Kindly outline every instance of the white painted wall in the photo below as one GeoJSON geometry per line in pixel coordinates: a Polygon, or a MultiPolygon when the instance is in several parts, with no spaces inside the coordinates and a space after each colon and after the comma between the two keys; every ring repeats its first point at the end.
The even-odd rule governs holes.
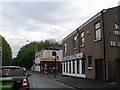
{"type": "MultiPolygon", "coordinates": [[[[82,60],[79,60],[79,70],[80,70],[78,74],[77,71],[77,60],[75,60],[75,73],[73,73],[73,60],[71,60],[71,73],[68,72],[67,74],[66,69],[66,62],[67,62],[69,61],[65,61],[65,71],[64,68],[64,64],[62,67],[63,71],[62,69],[62,73],[63,75],[72,76],[85,78],[85,74],[82,74],[82,60]],[[66,72],[63,72],[64,71],[66,72]]],[[[69,66],[68,64],[68,68],[69,70],[69,66]]]]}
{"type": "Polygon", "coordinates": [[[62,54],[62,50],[43,50],[43,57],[41,58],[55,58],[55,56],[52,56],[52,52],[55,51],[57,55],[58,57],[59,55],[59,60],[62,61],[62,56],[63,58],[62,54]]]}
{"type": "Polygon", "coordinates": [[[39,52],[35,54],[35,64],[40,64],[40,52],[39,52]],[[36,57],[37,55],[37,59],[36,57]]]}

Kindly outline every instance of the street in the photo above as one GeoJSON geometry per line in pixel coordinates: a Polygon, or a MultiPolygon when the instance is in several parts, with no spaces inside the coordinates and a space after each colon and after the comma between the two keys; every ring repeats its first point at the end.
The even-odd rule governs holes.
{"type": "Polygon", "coordinates": [[[70,90],[75,90],[75,89],[62,83],[55,81],[55,79],[51,79],[47,77],[43,76],[39,73],[33,72],[28,72],[32,74],[31,75],[29,78],[30,86],[30,90],[37,89],[50,89],[48,90],[52,89],[50,90],[55,89],[57,90],[63,88],[61,89],[70,90]]]}

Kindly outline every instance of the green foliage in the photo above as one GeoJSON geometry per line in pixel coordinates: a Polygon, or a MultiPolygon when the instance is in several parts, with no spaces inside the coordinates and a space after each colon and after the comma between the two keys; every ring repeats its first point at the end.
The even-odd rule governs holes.
{"type": "Polygon", "coordinates": [[[12,51],[9,44],[7,42],[1,35],[0,38],[2,39],[1,43],[2,41],[2,65],[11,65],[12,59],[12,51]]]}
{"type": "Polygon", "coordinates": [[[31,43],[21,47],[20,51],[19,51],[16,59],[15,60],[14,64],[17,65],[22,66],[27,68],[31,68],[31,67],[33,63],[34,58],[35,60],[35,56],[36,48],[38,52],[39,51],[43,48],[48,47],[54,45],[59,45],[59,43],[52,39],[48,40],[43,41],[43,40],[39,42],[31,42],[31,43]]]}

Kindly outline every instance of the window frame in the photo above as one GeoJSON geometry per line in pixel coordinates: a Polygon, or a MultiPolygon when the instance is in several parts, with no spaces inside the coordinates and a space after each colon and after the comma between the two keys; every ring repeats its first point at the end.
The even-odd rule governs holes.
{"type": "Polygon", "coordinates": [[[85,46],[85,32],[83,30],[80,34],[80,47],[85,46]]]}
{"type": "Polygon", "coordinates": [[[64,53],[67,53],[67,45],[68,44],[64,43],[64,53]]]}
{"type": "Polygon", "coordinates": [[[69,61],[69,73],[71,73],[71,61],[69,61]]]}
{"type": "Polygon", "coordinates": [[[95,34],[95,41],[101,40],[102,36],[101,29],[101,24],[99,20],[98,22],[94,24],[95,34]]]}
{"type": "Polygon", "coordinates": [[[78,36],[77,35],[73,37],[73,48],[76,49],[77,49],[77,44],[78,36]]]}
{"type": "Polygon", "coordinates": [[[120,26],[119,25],[115,23],[114,28],[115,26],[115,30],[119,30],[120,28],[120,26]]]}
{"type": "Polygon", "coordinates": [[[88,56],[88,69],[92,69],[92,56],[88,56]]]}

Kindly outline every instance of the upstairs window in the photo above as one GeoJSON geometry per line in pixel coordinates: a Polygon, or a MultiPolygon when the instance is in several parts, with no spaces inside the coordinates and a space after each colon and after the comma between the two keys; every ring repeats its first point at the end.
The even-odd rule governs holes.
{"type": "Polygon", "coordinates": [[[67,44],[65,42],[64,47],[64,53],[68,52],[67,51],[67,44]]]}
{"type": "Polygon", "coordinates": [[[119,25],[115,24],[115,30],[119,30],[120,26],[119,28],[119,25]]]}
{"type": "Polygon", "coordinates": [[[100,22],[99,22],[95,24],[95,40],[101,40],[101,29],[100,22]]]}
{"type": "Polygon", "coordinates": [[[73,39],[73,48],[76,49],[77,47],[77,34],[73,39]]]}
{"type": "Polygon", "coordinates": [[[80,46],[84,46],[85,42],[85,36],[84,32],[81,32],[80,37],[80,46]]]}

